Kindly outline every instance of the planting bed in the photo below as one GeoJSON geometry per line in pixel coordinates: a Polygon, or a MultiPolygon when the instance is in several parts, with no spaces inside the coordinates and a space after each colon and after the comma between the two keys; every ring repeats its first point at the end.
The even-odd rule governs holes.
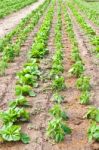
{"type": "Polygon", "coordinates": [[[90,19],[85,17],[85,15],[81,9],[79,0],[72,1],[52,0],[45,0],[38,8],[27,16],[8,34],[0,40],[0,106],[0,150],[73,150],[99,150],[99,55],[98,46],[99,48],[98,29],[95,25],[92,18],[91,22],[94,26],[90,24],[90,19]],[[79,9],[76,10],[77,6],[79,9]]]}

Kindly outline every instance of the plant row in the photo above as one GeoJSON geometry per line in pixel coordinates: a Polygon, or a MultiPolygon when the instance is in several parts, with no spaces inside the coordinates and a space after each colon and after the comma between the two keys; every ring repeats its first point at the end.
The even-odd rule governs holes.
{"type": "Polygon", "coordinates": [[[37,1],[38,0],[16,0],[18,1],[14,0],[8,0],[10,1],[6,0],[2,0],[0,3],[0,18],[3,18],[8,15],[12,13],[13,12],[15,12],[25,7],[26,6],[31,4],[37,1]]]}
{"type": "Polygon", "coordinates": [[[96,25],[99,25],[99,8],[98,3],[95,3],[95,2],[91,4],[92,3],[88,3],[84,1],[80,1],[76,0],[74,2],[78,5],[82,12],[86,14],[89,19],[93,21],[96,25]]]}
{"type": "Polygon", "coordinates": [[[62,104],[64,97],[59,93],[66,88],[65,81],[65,80],[62,74],[63,74],[64,69],[63,64],[63,50],[62,41],[61,28],[62,24],[61,15],[61,0],[60,0],[58,6],[57,15],[58,13],[58,19],[55,28],[55,49],[56,47],[55,53],[52,59],[52,67],[50,73],[50,78],[52,82],[51,85],[51,87],[53,95],[54,105],[50,108],[49,112],[52,117],[52,119],[48,122],[47,133],[48,137],[52,139],[56,142],[60,142],[64,140],[65,136],[66,135],[71,133],[71,129],[68,126],[66,122],[68,119],[67,113],[64,111],[61,105],[61,102],[62,104]]]}
{"type": "Polygon", "coordinates": [[[27,100],[26,96],[36,96],[36,94],[33,90],[33,88],[38,87],[38,82],[37,82],[40,78],[41,73],[40,70],[39,62],[40,62],[39,58],[43,58],[45,54],[48,54],[45,52],[49,52],[46,49],[49,33],[51,26],[54,10],[54,1],[52,1],[52,3],[42,24],[39,31],[38,32],[34,42],[31,49],[29,53],[29,57],[27,63],[26,63],[21,71],[17,73],[17,80],[15,89],[15,93],[17,97],[16,99],[9,102],[9,106],[7,110],[5,111],[1,111],[0,113],[0,117],[2,121],[2,127],[0,130],[0,136],[3,141],[21,141],[26,144],[29,143],[30,139],[28,135],[21,132],[21,125],[19,125],[19,123],[24,122],[26,122],[30,120],[30,114],[26,108],[30,106],[28,101],[27,100]],[[45,36],[42,36],[43,35],[45,36]]]}
{"type": "Polygon", "coordinates": [[[68,3],[69,6],[73,13],[73,14],[75,17],[77,21],[84,30],[88,36],[90,40],[90,41],[95,48],[94,51],[97,55],[98,58],[99,55],[99,38],[98,34],[97,36],[95,32],[91,27],[91,26],[87,24],[83,16],[81,16],[77,10],[73,5],[72,3],[68,3]]]}
{"type": "MultiPolygon", "coordinates": [[[[79,52],[79,48],[77,43],[73,29],[73,26],[70,18],[67,12],[67,10],[68,9],[64,8],[65,19],[67,27],[66,30],[70,39],[71,43],[72,43],[72,47],[71,58],[74,63],[72,66],[72,67],[69,71],[69,73],[79,79],[76,80],[76,85],[75,85],[81,92],[80,99],[80,103],[86,105],[86,104],[90,104],[90,91],[91,87],[90,82],[90,77],[84,75],[84,72],[85,68],[80,56],[79,52]]],[[[95,124],[97,123],[96,122],[99,122],[99,109],[95,107],[91,107],[93,106],[89,107],[88,111],[84,117],[96,121],[95,123],[92,123],[89,128],[88,131],[88,136],[90,142],[93,139],[97,141],[99,141],[99,126],[95,124]]]]}
{"type": "Polygon", "coordinates": [[[39,7],[36,11],[34,11],[25,19],[20,24],[16,29],[5,37],[3,41],[2,39],[2,44],[1,48],[3,52],[2,51],[2,56],[0,62],[0,73],[1,75],[5,73],[6,68],[8,67],[8,63],[14,61],[14,58],[17,56],[19,56],[20,51],[22,44],[24,44],[30,33],[31,32],[32,32],[35,26],[38,22],[40,18],[44,12],[47,7],[48,7],[49,1],[45,1],[44,4],[43,4],[40,6],[39,7]],[[18,33],[19,31],[18,37],[14,40],[10,41],[11,38],[13,38],[13,34],[15,34],[14,36],[18,33]],[[25,29],[22,29],[23,28],[25,29]]]}

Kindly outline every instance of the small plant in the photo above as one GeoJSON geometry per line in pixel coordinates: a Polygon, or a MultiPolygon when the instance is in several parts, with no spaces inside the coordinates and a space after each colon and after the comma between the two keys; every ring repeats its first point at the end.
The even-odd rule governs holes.
{"type": "Polygon", "coordinates": [[[90,78],[86,76],[81,76],[76,82],[76,87],[79,89],[83,91],[89,91],[91,86],[90,85],[90,78]]]}
{"type": "Polygon", "coordinates": [[[30,141],[30,139],[28,135],[23,133],[21,133],[21,127],[18,125],[14,125],[11,123],[8,124],[3,126],[0,130],[0,136],[2,140],[10,142],[13,141],[21,141],[26,144],[28,144],[30,141]]]}
{"type": "Polygon", "coordinates": [[[83,73],[84,69],[84,66],[81,61],[77,61],[75,64],[74,63],[72,67],[69,71],[70,74],[71,72],[71,74],[76,76],[77,77],[81,77],[79,76],[83,73]]]}
{"type": "Polygon", "coordinates": [[[29,74],[21,75],[21,73],[18,77],[17,75],[18,79],[17,83],[23,85],[29,85],[33,87],[38,87],[37,78],[37,76],[34,76],[29,74]]]}
{"type": "Polygon", "coordinates": [[[32,96],[36,96],[36,95],[32,90],[32,88],[28,85],[16,85],[15,92],[16,90],[16,95],[19,96],[21,95],[26,96],[28,95],[32,97],[32,96]]]}
{"type": "Polygon", "coordinates": [[[88,111],[84,117],[85,117],[89,119],[96,120],[94,121],[99,122],[99,108],[93,107],[89,107],[88,111]]]}
{"type": "Polygon", "coordinates": [[[88,131],[88,138],[90,142],[93,140],[98,141],[99,143],[99,125],[96,125],[96,123],[94,121],[89,128],[88,131]]]}
{"type": "Polygon", "coordinates": [[[9,102],[9,106],[14,108],[18,106],[29,106],[28,102],[24,96],[19,96],[18,98],[9,102]]]}
{"type": "Polygon", "coordinates": [[[88,91],[83,91],[81,94],[80,99],[80,103],[83,104],[89,104],[90,94],[88,91]]]}
{"type": "Polygon", "coordinates": [[[56,76],[52,83],[52,89],[58,91],[64,90],[66,86],[65,83],[64,77],[60,76],[62,77],[56,76]]]}
{"type": "Polygon", "coordinates": [[[13,123],[20,120],[23,121],[28,121],[30,117],[29,113],[27,111],[26,112],[24,108],[20,108],[16,107],[17,108],[12,109],[14,108],[10,108],[6,111],[0,113],[0,117],[4,123],[5,124],[9,124],[7,123],[13,122],[13,123]]]}
{"type": "Polygon", "coordinates": [[[64,101],[64,97],[57,93],[56,92],[53,96],[54,101],[58,103],[62,103],[64,101]]]}
{"type": "Polygon", "coordinates": [[[62,109],[60,105],[58,104],[57,104],[53,106],[49,111],[51,115],[52,115],[56,118],[61,118],[65,120],[68,120],[68,116],[67,116],[66,112],[62,111],[62,109]]]}
{"type": "Polygon", "coordinates": [[[55,142],[59,142],[63,141],[66,134],[70,134],[71,133],[71,129],[66,125],[63,123],[61,118],[57,119],[56,118],[52,120],[51,120],[48,125],[47,131],[47,135],[51,138],[55,140],[55,142]]]}

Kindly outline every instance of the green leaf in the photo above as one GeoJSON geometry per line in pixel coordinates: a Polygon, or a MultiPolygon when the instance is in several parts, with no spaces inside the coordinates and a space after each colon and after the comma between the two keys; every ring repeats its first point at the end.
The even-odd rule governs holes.
{"type": "Polygon", "coordinates": [[[27,134],[23,133],[21,133],[21,141],[25,144],[29,144],[30,142],[30,138],[27,134]]]}

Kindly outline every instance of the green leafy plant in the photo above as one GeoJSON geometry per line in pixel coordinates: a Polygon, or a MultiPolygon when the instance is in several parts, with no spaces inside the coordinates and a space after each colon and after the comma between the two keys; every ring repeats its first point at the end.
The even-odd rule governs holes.
{"type": "Polygon", "coordinates": [[[68,117],[65,111],[62,111],[62,109],[60,105],[58,104],[55,105],[49,110],[50,114],[54,116],[56,118],[61,118],[65,120],[68,120],[68,117]]]}
{"type": "Polygon", "coordinates": [[[93,106],[94,107],[89,107],[89,108],[87,112],[84,117],[88,118],[89,119],[96,120],[94,121],[99,122],[99,108],[97,108],[93,106]]]}
{"type": "Polygon", "coordinates": [[[70,134],[71,133],[71,129],[66,125],[63,123],[61,118],[57,119],[56,118],[52,120],[51,120],[48,125],[47,131],[47,135],[51,138],[55,140],[55,142],[59,142],[63,141],[66,134],[70,134]]]}
{"type": "Polygon", "coordinates": [[[15,108],[10,108],[6,111],[4,111],[0,112],[0,117],[4,123],[5,124],[9,124],[7,123],[13,122],[13,123],[20,120],[23,121],[28,121],[30,117],[29,113],[23,108],[19,108],[17,107],[15,108]]]}
{"type": "Polygon", "coordinates": [[[17,83],[23,85],[29,85],[33,87],[37,87],[38,85],[37,80],[37,76],[35,76],[28,74],[24,74],[26,75],[21,75],[17,76],[18,78],[18,79],[17,83]]]}
{"type": "Polygon", "coordinates": [[[81,90],[83,91],[90,90],[90,86],[91,88],[90,83],[90,77],[85,76],[81,76],[76,82],[76,87],[81,90]]]}
{"type": "Polygon", "coordinates": [[[90,97],[90,93],[87,91],[83,91],[80,96],[80,103],[83,104],[89,104],[90,97]]]}
{"type": "Polygon", "coordinates": [[[22,95],[27,96],[28,95],[32,97],[32,96],[36,96],[36,95],[32,90],[32,88],[28,85],[16,85],[15,92],[16,90],[16,95],[18,96],[22,95]]]}
{"type": "Polygon", "coordinates": [[[56,76],[52,83],[52,89],[57,91],[61,91],[61,90],[65,89],[66,86],[65,83],[64,77],[60,76],[62,77],[56,76]]]}
{"type": "Polygon", "coordinates": [[[56,92],[57,93],[54,93],[53,97],[54,101],[58,103],[62,103],[64,101],[64,97],[60,95],[60,94],[56,92]]]}
{"type": "Polygon", "coordinates": [[[69,71],[70,74],[71,72],[71,74],[76,76],[77,77],[81,77],[79,76],[83,73],[84,69],[84,66],[82,62],[81,61],[77,61],[75,64],[74,63],[72,67],[69,71]]]}
{"type": "Polygon", "coordinates": [[[28,135],[23,133],[21,133],[21,127],[18,125],[14,125],[11,123],[8,124],[3,126],[0,130],[0,134],[1,138],[5,141],[11,142],[12,141],[21,141],[26,144],[28,144],[30,141],[30,139],[28,135]]]}
{"type": "Polygon", "coordinates": [[[89,128],[88,131],[88,138],[90,142],[93,140],[98,141],[99,143],[99,125],[96,125],[96,123],[94,121],[89,128]]]}
{"type": "Polygon", "coordinates": [[[19,97],[14,100],[13,100],[9,102],[9,106],[14,108],[18,106],[29,106],[27,99],[23,96],[19,96],[19,97]]]}

